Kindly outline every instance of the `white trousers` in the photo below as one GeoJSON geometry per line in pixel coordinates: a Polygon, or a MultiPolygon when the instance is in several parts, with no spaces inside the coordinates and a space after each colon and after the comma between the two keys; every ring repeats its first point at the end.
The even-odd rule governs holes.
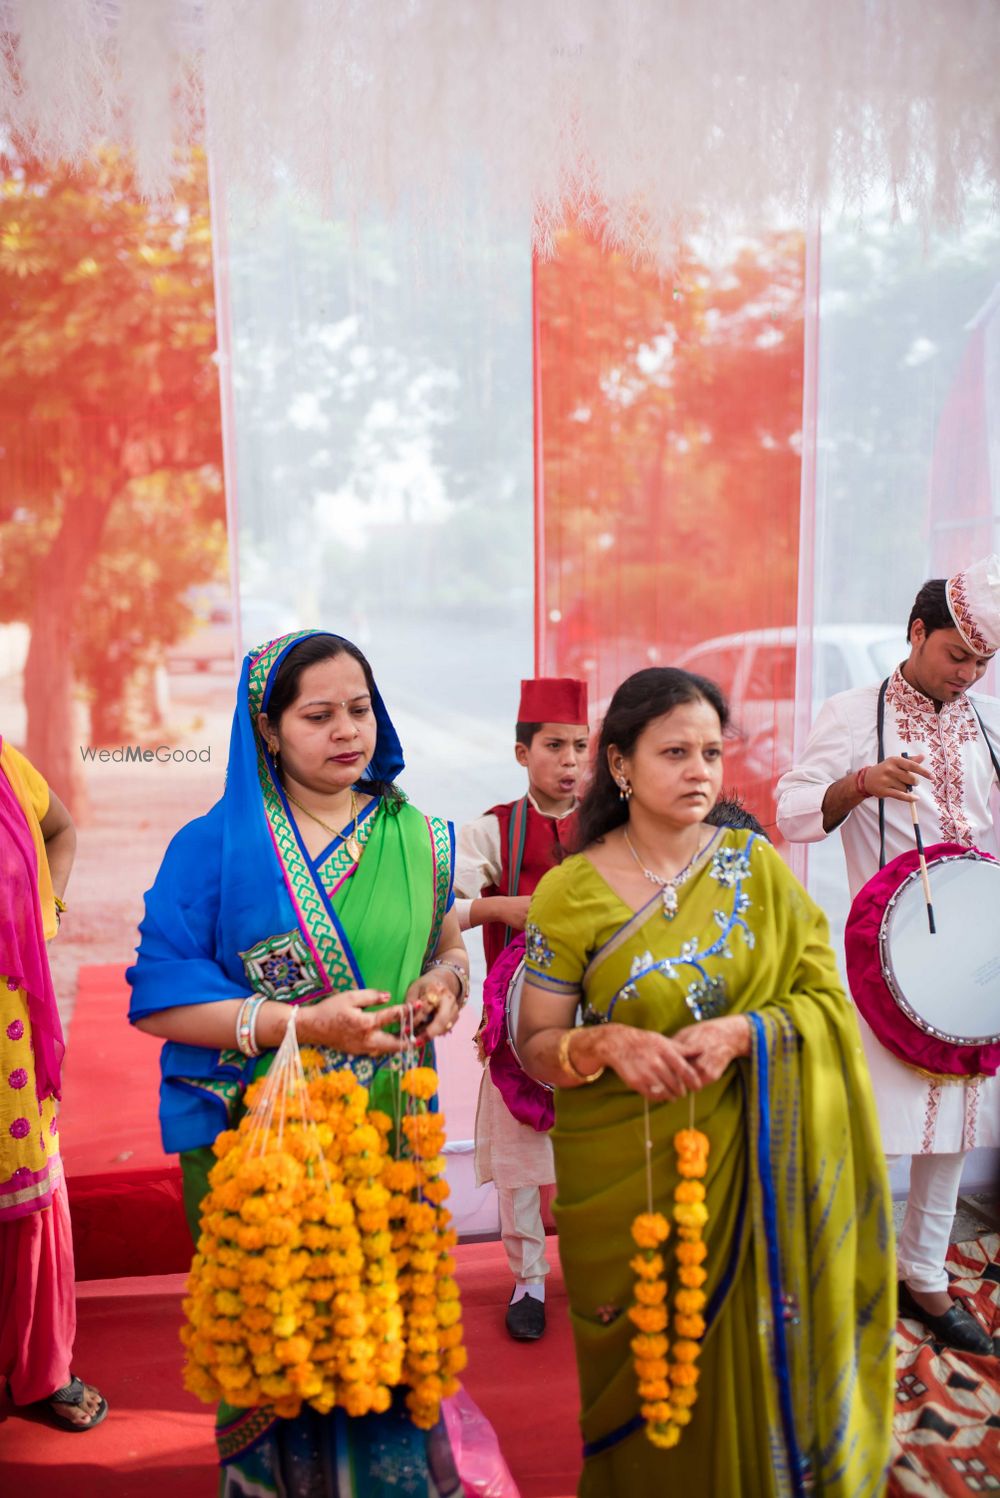
{"type": "MultiPolygon", "coordinates": [[[[965,1152],[946,1154],[925,1154],[911,1156],[910,1181],[905,1215],[897,1246],[898,1275],[917,1293],[933,1293],[948,1289],[948,1279],[945,1263],[955,1216],[965,1152]]],[[[901,1157],[889,1156],[890,1161],[901,1157]]]]}
{"type": "Polygon", "coordinates": [[[514,1280],[529,1283],[540,1283],[549,1272],[549,1265],[545,1256],[545,1232],[542,1218],[540,1190],[537,1186],[527,1186],[511,1189],[497,1187],[501,1237],[514,1280]]]}

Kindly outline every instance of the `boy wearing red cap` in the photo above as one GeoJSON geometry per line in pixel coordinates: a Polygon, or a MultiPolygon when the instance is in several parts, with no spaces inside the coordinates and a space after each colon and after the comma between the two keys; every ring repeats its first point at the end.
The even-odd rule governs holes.
{"type": "MultiPolygon", "coordinates": [[[[455,907],[462,929],[481,925],[488,974],[517,966],[503,954],[524,928],[531,894],[568,843],[589,741],[586,683],[568,678],[523,680],[516,730],[515,756],[528,773],[528,794],[516,801],[495,806],[462,829],[458,842],[455,878],[455,907]]],[[[549,1127],[552,1107],[545,1094],[519,1071],[501,1027],[495,1051],[491,1043],[480,1091],[476,1123],[476,1184],[494,1181],[498,1193],[501,1234],[515,1283],[506,1318],[507,1331],[518,1340],[537,1340],[545,1330],[544,1281],[548,1271],[539,1187],[555,1182],[549,1127]],[[516,1074],[517,1101],[506,1084],[516,1074]]]]}

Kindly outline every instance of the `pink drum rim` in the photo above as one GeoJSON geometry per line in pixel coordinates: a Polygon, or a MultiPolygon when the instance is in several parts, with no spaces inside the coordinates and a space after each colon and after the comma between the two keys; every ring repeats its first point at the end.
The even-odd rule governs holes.
{"type": "Polygon", "coordinates": [[[520,1065],[509,1039],[507,1017],[507,996],[510,985],[525,957],[525,937],[520,932],[498,957],[486,977],[483,993],[483,1022],[479,1037],[484,1055],[489,1059],[490,1075],[513,1118],[539,1132],[549,1131],[554,1123],[553,1091],[529,1076],[520,1065]]]}
{"type": "MultiPolygon", "coordinates": [[[[852,905],[845,930],[846,965],[851,994],[857,1007],[881,1044],[901,1061],[919,1070],[959,1078],[995,1075],[1000,1067],[1000,1043],[957,1045],[935,1037],[909,1019],[897,1001],[882,969],[882,929],[888,903],[919,866],[919,857],[915,849],[894,858],[860,890],[852,905]]],[[[925,849],[928,864],[944,859],[973,856],[996,863],[992,854],[956,843],[938,843],[925,849]]]]}

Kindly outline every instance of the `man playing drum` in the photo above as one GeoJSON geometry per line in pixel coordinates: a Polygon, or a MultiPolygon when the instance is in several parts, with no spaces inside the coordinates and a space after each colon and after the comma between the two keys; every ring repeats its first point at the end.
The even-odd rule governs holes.
{"type": "MultiPolygon", "coordinates": [[[[515,756],[528,775],[528,794],[517,801],[496,806],[463,828],[458,839],[455,880],[455,908],[462,928],[481,924],[488,975],[500,965],[505,974],[517,966],[503,955],[524,927],[531,895],[544,874],[554,865],[570,834],[578,787],[588,752],[587,683],[566,677],[523,681],[516,730],[515,756]]],[[[539,1093],[533,1124],[520,1121],[511,1111],[512,1094],[494,1083],[491,1064],[500,1080],[501,1058],[509,1080],[512,1066],[505,1034],[500,1043],[505,1056],[486,1057],[476,1117],[476,1183],[494,1182],[498,1192],[501,1234],[515,1285],[506,1316],[507,1331],[517,1340],[535,1341],[545,1332],[544,1281],[548,1271],[539,1187],[554,1183],[554,1161],[545,1125],[551,1122],[551,1103],[538,1084],[524,1077],[522,1086],[539,1093]]],[[[484,1012],[484,1035],[489,1016],[484,1012]]]]}
{"type": "MultiPolygon", "coordinates": [[[[928,581],[917,594],[906,633],[911,652],[886,682],[837,694],[823,705],[799,762],[778,783],[777,823],[789,841],[814,842],[839,828],[852,898],[878,873],[881,864],[914,849],[913,803],[917,805],[924,842],[960,844],[996,854],[999,842],[989,799],[997,779],[995,754],[1000,746],[1000,700],[966,694],[983,675],[1000,642],[1000,557],[991,556],[953,577],[928,581]]],[[[897,1248],[901,1313],[920,1320],[943,1342],[968,1352],[991,1353],[992,1341],[965,1307],[950,1296],[945,1265],[966,1151],[1000,1143],[1000,1080],[994,1077],[946,1077],[927,1074],[884,1048],[860,1013],[859,1020],[875,1091],[884,1145],[889,1158],[911,1155],[910,1193],[897,1248]]]]}

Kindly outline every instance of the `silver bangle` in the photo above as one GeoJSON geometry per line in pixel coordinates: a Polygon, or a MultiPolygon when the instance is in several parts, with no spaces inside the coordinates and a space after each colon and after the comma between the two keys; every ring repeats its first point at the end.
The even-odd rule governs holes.
{"type": "Polygon", "coordinates": [[[250,1058],[257,1058],[261,1053],[256,1041],[256,1022],[261,1005],[265,1002],[265,996],[251,995],[243,1001],[237,1014],[236,1029],[236,1038],[237,1046],[241,1053],[250,1058]]]}
{"type": "Polygon", "coordinates": [[[261,1048],[257,1041],[257,1021],[263,1005],[267,1000],[263,995],[254,1000],[249,1015],[249,1053],[252,1058],[261,1055],[261,1048]]]}
{"type": "Polygon", "coordinates": [[[256,996],[252,995],[243,1000],[237,1013],[236,1022],[236,1044],[239,1051],[246,1056],[252,1055],[249,1048],[250,1038],[250,1008],[256,996]]]}
{"type": "Polygon", "coordinates": [[[458,977],[460,984],[460,989],[457,999],[459,1008],[463,1008],[468,999],[470,985],[468,971],[458,964],[445,959],[434,958],[425,963],[423,972],[426,973],[435,967],[442,967],[451,971],[458,977]]]}

